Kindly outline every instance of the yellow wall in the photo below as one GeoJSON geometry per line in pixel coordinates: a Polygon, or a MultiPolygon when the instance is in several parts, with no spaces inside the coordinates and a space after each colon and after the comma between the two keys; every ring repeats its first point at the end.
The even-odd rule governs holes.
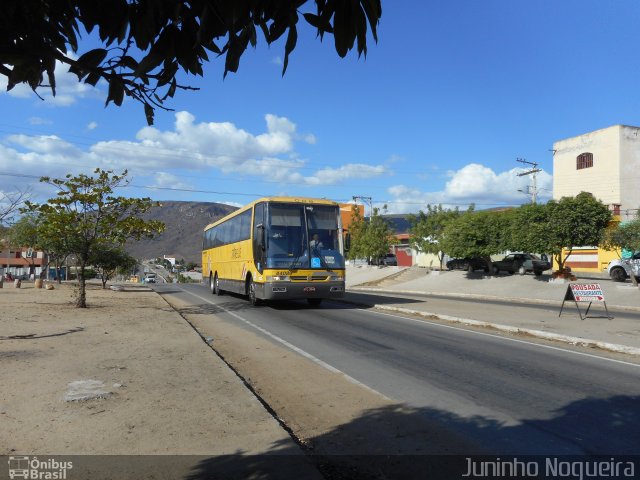
{"type": "MultiPolygon", "coordinates": [[[[620,258],[619,252],[607,250],[599,246],[595,247],[574,247],[565,265],[571,267],[572,271],[583,272],[601,272],[605,271],[610,261],[620,258]]],[[[620,216],[614,216],[614,218],[609,224],[609,228],[615,227],[620,223],[620,216]]],[[[567,249],[563,249],[562,255],[565,260],[569,252],[567,249]]],[[[554,257],[553,264],[554,271],[559,269],[554,257]]]]}
{"type": "MultiPolygon", "coordinates": [[[[578,248],[574,248],[565,264],[570,267],[572,271],[583,272],[605,272],[609,262],[620,257],[616,251],[609,251],[602,248],[582,247],[578,248]]],[[[554,257],[553,264],[553,269],[557,271],[558,267],[554,257]]],[[[565,259],[569,251],[565,249],[562,254],[565,259]]]]}

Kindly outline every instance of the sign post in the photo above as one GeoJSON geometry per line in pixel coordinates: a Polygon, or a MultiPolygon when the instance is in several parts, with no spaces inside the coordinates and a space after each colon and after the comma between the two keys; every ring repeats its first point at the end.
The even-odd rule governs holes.
{"type": "Polygon", "coordinates": [[[599,283],[592,283],[590,284],[570,284],[567,288],[563,302],[560,310],[559,317],[561,316],[566,300],[571,300],[575,302],[581,320],[588,318],[588,313],[593,302],[600,302],[604,305],[608,320],[614,318],[609,315],[603,291],[599,283]],[[590,302],[583,317],[578,302],[590,302]]]}

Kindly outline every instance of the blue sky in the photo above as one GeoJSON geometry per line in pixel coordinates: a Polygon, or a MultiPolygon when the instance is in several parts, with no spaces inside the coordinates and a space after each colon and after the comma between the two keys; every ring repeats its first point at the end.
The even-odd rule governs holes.
{"type": "MultiPolygon", "coordinates": [[[[321,44],[312,28],[302,28],[285,77],[281,77],[283,42],[268,47],[263,40],[245,52],[238,73],[223,78],[223,59],[215,59],[205,66],[205,78],[182,79],[200,91],[179,93],[168,104],[175,112],[157,111],[155,125],[147,128],[141,105],[126,99],[123,107],[105,106],[106,86],[94,88],[79,84],[61,68],[58,75],[59,91],[55,100],[43,89],[44,102],[23,86],[6,93],[6,82],[0,78],[0,192],[29,189],[36,200],[45,201],[54,192],[27,175],[63,176],[67,173],[90,172],[96,167],[129,170],[133,185],[118,193],[162,200],[214,201],[241,205],[263,195],[302,195],[348,201],[355,195],[370,196],[376,205],[387,204],[389,213],[416,212],[430,202],[463,207],[473,202],[481,208],[526,203],[529,177],[519,177],[518,157],[540,164],[539,195],[543,200],[552,196],[552,142],[616,124],[640,125],[639,50],[640,1],[634,0],[506,0],[384,1],[377,45],[370,36],[366,60],[352,51],[344,60],[337,56],[330,35],[321,44]]],[[[96,46],[89,39],[78,54],[96,46]]]]}

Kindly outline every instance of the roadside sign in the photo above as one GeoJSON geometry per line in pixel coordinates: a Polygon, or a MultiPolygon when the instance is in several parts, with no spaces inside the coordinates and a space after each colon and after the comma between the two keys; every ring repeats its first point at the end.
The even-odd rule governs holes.
{"type": "Polygon", "coordinates": [[[598,283],[593,283],[591,284],[570,284],[569,287],[571,290],[573,298],[576,302],[591,302],[595,301],[600,302],[604,302],[604,294],[601,285],[598,283]]]}
{"type": "Polygon", "coordinates": [[[609,315],[603,290],[600,283],[580,284],[570,284],[567,288],[563,302],[560,311],[559,316],[561,316],[566,300],[573,301],[576,305],[577,309],[580,316],[581,320],[588,318],[588,313],[593,302],[598,302],[603,304],[609,320],[613,318],[609,315]],[[578,302],[588,302],[589,304],[584,316],[582,314],[579,307],[578,302]]]}

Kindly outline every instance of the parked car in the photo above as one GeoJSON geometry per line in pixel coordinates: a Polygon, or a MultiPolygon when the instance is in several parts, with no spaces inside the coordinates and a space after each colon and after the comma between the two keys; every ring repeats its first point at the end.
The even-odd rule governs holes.
{"type": "Polygon", "coordinates": [[[380,265],[391,266],[397,266],[397,258],[395,254],[386,254],[385,256],[381,258],[379,263],[380,265]]]}
{"type": "Polygon", "coordinates": [[[506,271],[512,274],[517,272],[523,276],[526,272],[532,272],[537,276],[541,275],[543,271],[550,269],[551,265],[549,261],[541,259],[535,255],[524,253],[518,253],[516,254],[509,254],[499,261],[493,262],[493,273],[497,274],[501,271],[506,271]]]}
{"type": "Polygon", "coordinates": [[[489,269],[486,262],[484,258],[478,257],[471,257],[469,258],[458,258],[449,260],[446,264],[447,270],[452,270],[457,269],[471,271],[479,270],[483,270],[488,273],[489,269]]]}
{"type": "Polygon", "coordinates": [[[615,281],[624,281],[631,276],[633,271],[640,282],[640,252],[636,252],[630,259],[617,259],[612,261],[608,264],[607,271],[610,277],[615,281]]]}

